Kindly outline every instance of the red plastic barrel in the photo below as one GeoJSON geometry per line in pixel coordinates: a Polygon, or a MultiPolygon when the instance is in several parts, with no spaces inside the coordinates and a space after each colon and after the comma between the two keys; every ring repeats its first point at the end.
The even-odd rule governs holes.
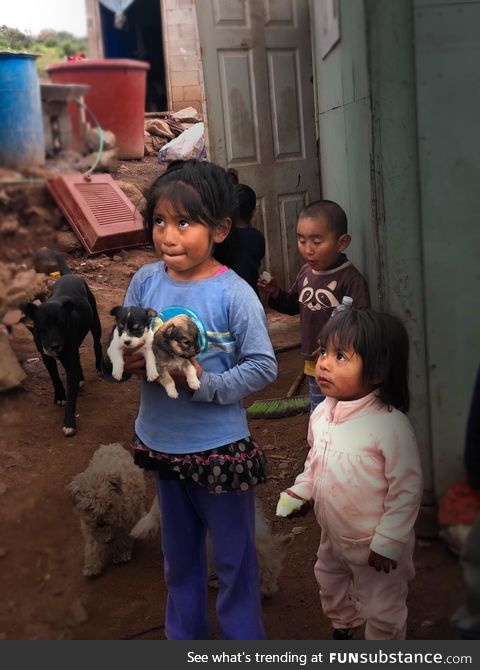
{"type": "Polygon", "coordinates": [[[53,83],[62,84],[88,84],[91,88],[85,99],[86,104],[92,111],[103,129],[112,131],[116,137],[119,157],[125,159],[140,158],[144,157],[144,113],[146,89],[146,73],[150,66],[147,62],[125,59],[95,59],[79,61],[65,61],[47,66],[48,73],[53,83]]]}

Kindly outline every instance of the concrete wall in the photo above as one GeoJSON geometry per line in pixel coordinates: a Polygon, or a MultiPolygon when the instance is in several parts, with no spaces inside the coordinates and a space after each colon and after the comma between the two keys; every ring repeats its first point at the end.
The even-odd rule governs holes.
{"type": "Polygon", "coordinates": [[[480,153],[479,149],[480,83],[478,72],[480,53],[480,1],[414,0],[418,122],[418,144],[420,171],[423,252],[426,295],[426,340],[428,349],[430,401],[436,491],[440,494],[462,473],[465,429],[476,372],[480,363],[480,259],[480,153]]]}
{"type": "Polygon", "coordinates": [[[372,182],[373,186],[372,215],[376,222],[380,268],[378,289],[383,307],[400,317],[405,324],[409,333],[411,348],[410,366],[411,418],[421,450],[426,489],[424,502],[433,502],[435,485],[432,463],[432,447],[429,400],[429,381],[425,327],[425,282],[422,249],[422,228],[420,205],[416,111],[416,82],[413,43],[413,17],[411,1],[396,2],[392,0],[366,0],[367,32],[369,36],[369,64],[372,104],[372,182]]]}
{"type": "MultiPolygon", "coordinates": [[[[369,168],[370,141],[370,94],[367,70],[365,15],[362,2],[347,0],[340,3],[341,31],[340,41],[323,60],[320,54],[320,45],[316,37],[321,31],[321,14],[318,3],[313,0],[310,5],[311,12],[318,128],[322,196],[336,201],[346,210],[353,241],[348,253],[352,260],[366,275],[372,288],[377,284],[377,267],[367,261],[376,255],[371,240],[371,192],[369,168]]],[[[373,290],[374,300],[377,292],[373,290]]]]}
{"type": "Polygon", "coordinates": [[[89,58],[95,59],[104,57],[103,41],[102,39],[100,14],[98,0],[85,0],[85,7],[87,23],[88,49],[88,54],[89,58]]]}
{"type": "MultiPolygon", "coordinates": [[[[323,60],[320,55],[318,42],[314,44],[320,151],[320,166],[323,196],[337,201],[346,209],[353,240],[348,254],[368,279],[373,307],[390,311],[400,317],[408,329],[411,343],[410,383],[412,398],[410,416],[419,442],[425,478],[424,504],[432,503],[433,493],[423,299],[423,286],[416,144],[415,86],[412,44],[413,24],[410,2],[343,0],[340,4],[340,41],[323,60]]],[[[312,1],[312,19],[317,35],[320,30],[318,5],[312,1]]]]}
{"type": "MultiPolygon", "coordinates": [[[[412,348],[410,383],[412,394],[411,418],[420,444],[426,480],[425,503],[437,499],[462,475],[465,430],[475,375],[479,366],[480,318],[479,302],[480,200],[480,153],[478,149],[478,120],[480,116],[480,80],[477,73],[480,50],[480,0],[344,0],[340,1],[341,40],[323,61],[315,44],[316,82],[323,196],[338,200],[348,212],[353,238],[351,257],[367,275],[375,305],[398,314],[408,327],[412,348]]],[[[318,4],[312,1],[312,20],[318,34],[318,4]]]]}

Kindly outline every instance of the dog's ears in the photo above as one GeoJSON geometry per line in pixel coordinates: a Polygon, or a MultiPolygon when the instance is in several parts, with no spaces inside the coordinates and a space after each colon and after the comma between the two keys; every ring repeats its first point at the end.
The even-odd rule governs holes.
{"type": "Polygon", "coordinates": [[[158,316],[158,315],[157,311],[152,308],[148,308],[147,311],[147,315],[148,313],[149,318],[154,318],[158,316]]]}
{"type": "Polygon", "coordinates": [[[110,312],[110,314],[116,318],[118,318],[117,317],[121,311],[122,310],[124,309],[122,305],[118,305],[118,306],[113,307],[110,312]]]}
{"type": "Polygon", "coordinates": [[[76,476],[66,487],[66,491],[74,505],[77,505],[81,491],[80,482],[76,476]]]}
{"type": "Polygon", "coordinates": [[[33,302],[29,302],[27,303],[23,303],[19,305],[20,309],[23,313],[26,316],[33,320],[38,306],[34,303],[33,302]]]}
{"type": "Polygon", "coordinates": [[[164,335],[165,337],[170,339],[174,337],[173,336],[175,331],[175,325],[172,323],[168,325],[167,326],[164,331],[164,335]]]}
{"type": "Polygon", "coordinates": [[[113,491],[120,494],[122,493],[122,485],[121,478],[118,476],[113,476],[109,478],[109,483],[111,486],[113,491]]]}
{"type": "Polygon", "coordinates": [[[73,301],[69,300],[65,300],[62,304],[63,307],[67,314],[71,314],[75,308],[75,305],[73,301]]]}

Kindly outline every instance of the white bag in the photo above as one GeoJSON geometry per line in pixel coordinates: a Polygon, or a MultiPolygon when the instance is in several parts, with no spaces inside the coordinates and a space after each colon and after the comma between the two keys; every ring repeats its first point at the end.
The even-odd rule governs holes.
{"type": "Polygon", "coordinates": [[[194,158],[199,159],[204,159],[206,155],[204,133],[204,123],[201,122],[194,125],[166,144],[158,152],[158,163],[166,163],[178,160],[186,160],[194,158]]]}

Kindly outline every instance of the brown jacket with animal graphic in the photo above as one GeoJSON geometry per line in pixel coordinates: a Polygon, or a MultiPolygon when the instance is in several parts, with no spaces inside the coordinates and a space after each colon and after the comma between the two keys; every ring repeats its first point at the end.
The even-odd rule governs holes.
{"type": "Polygon", "coordinates": [[[277,311],[292,315],[300,313],[301,329],[301,354],[307,360],[313,360],[313,354],[318,347],[318,338],[322,328],[329,319],[334,308],[338,306],[346,294],[353,298],[353,307],[359,309],[368,308],[370,304],[368,288],[366,281],[362,275],[343,253],[336,267],[323,271],[313,270],[308,263],[302,266],[293,285],[288,292],[281,289],[276,299],[269,298],[269,306],[277,311]]]}

